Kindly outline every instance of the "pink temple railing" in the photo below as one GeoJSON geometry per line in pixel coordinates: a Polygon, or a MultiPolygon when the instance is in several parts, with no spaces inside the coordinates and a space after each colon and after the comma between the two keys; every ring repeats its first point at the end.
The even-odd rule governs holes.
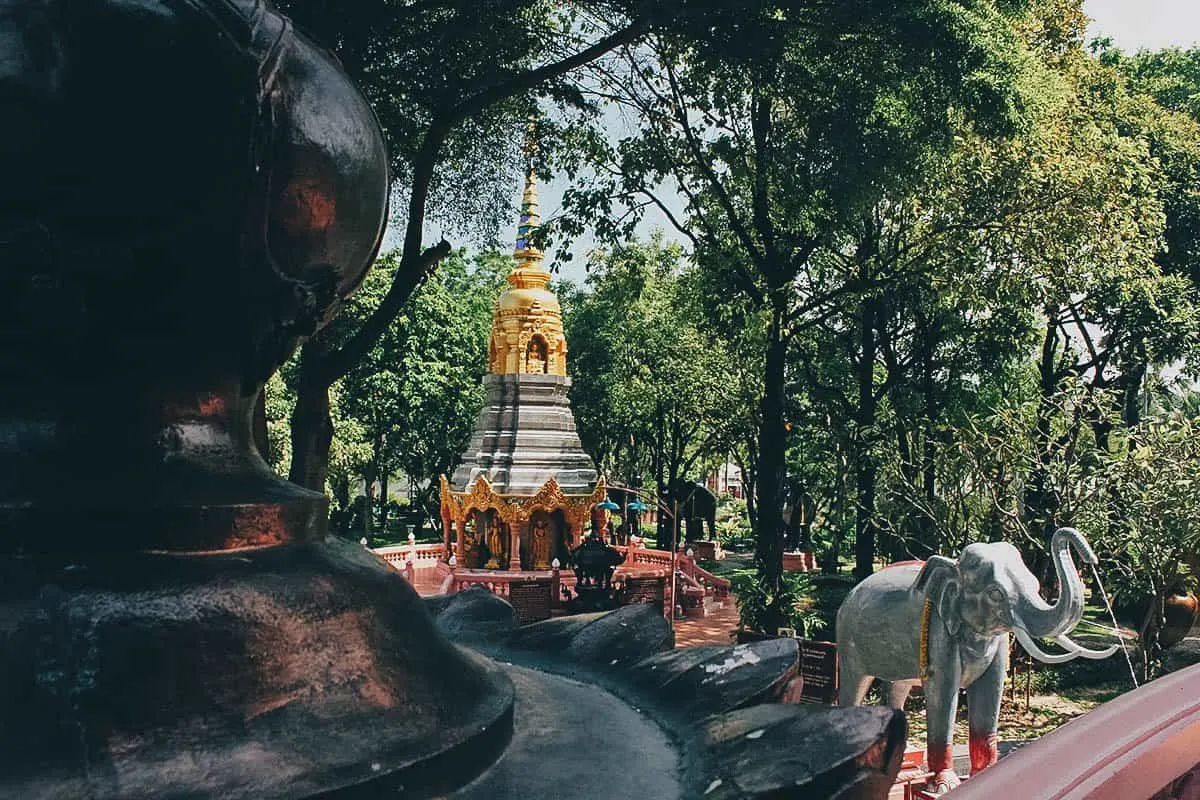
{"type": "Polygon", "coordinates": [[[428,544],[399,545],[377,548],[371,550],[398,570],[403,571],[406,562],[412,561],[414,569],[436,568],[443,555],[443,546],[439,543],[426,543],[428,544]]]}
{"type": "Polygon", "coordinates": [[[618,545],[613,547],[620,552],[627,555],[625,564],[642,564],[670,568],[672,560],[670,552],[650,549],[642,547],[636,547],[630,548],[623,545],[618,545]]]}
{"type": "Polygon", "coordinates": [[[951,792],[953,800],[988,800],[999,797],[1027,800],[1184,800],[1200,796],[1200,692],[1200,665],[1195,665],[1150,682],[1072,720],[1008,756],[951,792]]]}
{"type": "Polygon", "coordinates": [[[699,566],[692,559],[687,559],[691,564],[691,571],[687,574],[695,581],[709,590],[716,599],[726,599],[731,593],[731,582],[727,579],[715,575],[699,566]]]}
{"type": "MultiPolygon", "coordinates": [[[[726,579],[715,575],[696,564],[695,560],[682,552],[676,553],[673,559],[671,552],[636,546],[617,545],[613,548],[626,555],[626,560],[614,573],[614,583],[620,584],[628,577],[664,577],[666,613],[676,605],[672,592],[674,583],[669,578],[673,560],[679,574],[679,591],[682,596],[711,594],[715,599],[723,600],[729,597],[732,584],[726,579]]],[[[444,591],[453,593],[474,585],[482,586],[502,597],[510,598],[510,585],[514,583],[548,579],[545,572],[451,569],[445,561],[441,543],[377,547],[371,551],[404,574],[407,563],[412,563],[413,570],[436,569],[444,591]]],[[[559,571],[556,603],[565,602],[571,596],[576,579],[569,567],[559,571]]]]}

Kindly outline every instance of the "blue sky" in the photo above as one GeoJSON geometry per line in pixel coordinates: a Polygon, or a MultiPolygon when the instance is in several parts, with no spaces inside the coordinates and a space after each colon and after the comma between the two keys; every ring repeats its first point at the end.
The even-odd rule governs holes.
{"type": "Polygon", "coordinates": [[[1094,35],[1110,36],[1118,46],[1126,50],[1136,50],[1141,48],[1158,49],[1170,46],[1192,47],[1200,43],[1200,3],[1195,0],[1085,0],[1084,10],[1094,20],[1088,31],[1094,35]]]}

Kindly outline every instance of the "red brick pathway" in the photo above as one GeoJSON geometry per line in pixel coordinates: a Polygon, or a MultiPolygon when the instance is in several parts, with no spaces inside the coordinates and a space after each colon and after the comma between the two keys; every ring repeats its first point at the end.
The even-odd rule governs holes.
{"type": "Polygon", "coordinates": [[[731,597],[725,601],[722,608],[712,610],[710,614],[703,618],[675,620],[676,647],[715,644],[732,644],[734,633],[738,624],[738,614],[735,600],[731,597]]]}

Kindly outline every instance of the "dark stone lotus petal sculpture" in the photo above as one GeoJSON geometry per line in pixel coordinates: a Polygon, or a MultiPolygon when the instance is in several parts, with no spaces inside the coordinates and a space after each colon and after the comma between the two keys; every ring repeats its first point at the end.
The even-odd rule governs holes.
{"type": "MultiPolygon", "coordinates": [[[[884,798],[894,782],[904,755],[906,726],[902,712],[882,707],[842,709],[777,702],[799,670],[796,640],[779,639],[734,646],[708,646],[673,649],[673,636],[666,620],[652,605],[626,606],[612,612],[561,617],[506,631],[491,622],[504,616],[508,603],[483,590],[472,589],[460,601],[444,598],[426,599],[440,628],[442,613],[455,615],[454,629],[467,633],[460,639],[515,670],[534,669],[604,689],[651,716],[673,733],[680,752],[680,786],[685,797],[884,798]],[[468,615],[488,621],[478,628],[465,623],[468,615]]],[[[593,729],[604,724],[580,711],[556,720],[560,726],[593,729]]],[[[519,786],[507,775],[508,798],[537,790],[535,781],[519,786]]],[[[621,757],[592,756],[592,768],[604,773],[621,757]]],[[[546,703],[555,701],[553,688],[544,690],[546,703]]],[[[521,704],[521,687],[518,681],[518,709],[521,704]]],[[[512,748],[523,748],[518,736],[512,748]]]]}

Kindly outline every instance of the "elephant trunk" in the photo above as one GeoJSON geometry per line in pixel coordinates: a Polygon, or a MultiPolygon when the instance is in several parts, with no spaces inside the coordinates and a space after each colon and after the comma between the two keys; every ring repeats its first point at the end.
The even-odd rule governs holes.
{"type": "Polygon", "coordinates": [[[1054,604],[1048,604],[1036,593],[1022,598],[1018,612],[1021,625],[1032,638],[1056,638],[1073,629],[1082,618],[1084,601],[1084,588],[1069,550],[1073,546],[1083,562],[1091,564],[1096,563],[1095,555],[1082,535],[1072,528],[1060,528],[1052,536],[1050,547],[1059,585],[1059,598],[1054,604]]]}

